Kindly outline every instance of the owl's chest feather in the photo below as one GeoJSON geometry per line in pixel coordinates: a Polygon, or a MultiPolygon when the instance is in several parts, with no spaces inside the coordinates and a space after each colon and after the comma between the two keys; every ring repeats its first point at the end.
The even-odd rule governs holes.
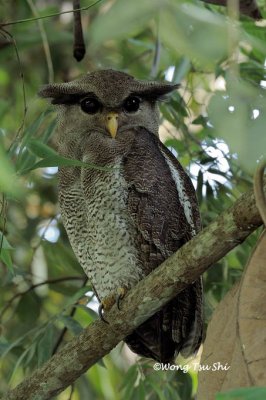
{"type": "Polygon", "coordinates": [[[127,208],[127,184],[123,176],[121,166],[121,160],[117,160],[111,172],[99,173],[86,169],[81,170],[80,182],[76,182],[66,190],[60,190],[60,205],[64,222],[73,248],[85,272],[91,280],[100,298],[105,297],[119,286],[134,286],[143,276],[136,244],[136,230],[127,208]]]}

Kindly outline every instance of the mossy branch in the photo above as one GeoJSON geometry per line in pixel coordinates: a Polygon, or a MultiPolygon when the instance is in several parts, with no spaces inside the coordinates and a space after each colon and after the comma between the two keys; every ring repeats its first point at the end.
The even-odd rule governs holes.
{"type": "MultiPolygon", "coordinates": [[[[98,320],[91,324],[79,335],[69,342],[45,364],[12,390],[5,394],[4,400],[40,400],[49,399],[61,392],[70,385],[89,368],[114,348],[119,342],[181,291],[195,280],[213,264],[226,255],[229,251],[242,242],[257,228],[262,224],[260,214],[256,206],[253,191],[249,191],[240,197],[231,208],[222,213],[218,218],[161,265],[129,292],[122,302],[122,308],[120,312],[115,306],[105,316],[110,323],[108,324],[98,320]]],[[[264,180],[264,190],[266,190],[266,180],[264,180]]]]}

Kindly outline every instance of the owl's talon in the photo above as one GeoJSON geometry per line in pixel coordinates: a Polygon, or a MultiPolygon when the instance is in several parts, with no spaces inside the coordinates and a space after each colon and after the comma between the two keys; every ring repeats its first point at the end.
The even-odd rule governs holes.
{"type": "Polygon", "coordinates": [[[110,323],[104,318],[103,311],[109,311],[115,303],[116,299],[116,297],[113,293],[103,299],[98,309],[99,315],[102,320],[107,323],[110,323]]]}
{"type": "Polygon", "coordinates": [[[118,310],[120,310],[120,302],[124,297],[127,291],[128,290],[124,287],[118,287],[116,293],[111,294],[103,299],[100,304],[98,310],[99,316],[101,320],[109,324],[109,323],[104,317],[104,311],[109,311],[115,303],[117,306],[118,310]]]}
{"type": "Polygon", "coordinates": [[[110,323],[104,318],[103,312],[104,308],[103,302],[102,304],[101,302],[98,308],[98,311],[100,319],[104,322],[108,324],[110,323]]]}
{"type": "Polygon", "coordinates": [[[117,290],[116,299],[116,303],[118,310],[122,309],[120,307],[120,303],[121,301],[124,297],[127,291],[125,287],[119,287],[117,290]]]}

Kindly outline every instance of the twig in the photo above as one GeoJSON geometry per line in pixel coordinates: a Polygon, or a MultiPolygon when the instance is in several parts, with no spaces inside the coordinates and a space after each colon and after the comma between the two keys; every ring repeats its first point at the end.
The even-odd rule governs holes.
{"type": "Polygon", "coordinates": [[[88,6],[81,7],[80,9],[76,10],[73,9],[56,13],[49,14],[44,16],[40,16],[32,18],[23,19],[15,21],[13,21],[2,23],[0,24],[0,28],[7,26],[23,23],[30,22],[42,19],[50,18],[53,17],[58,16],[69,13],[72,13],[76,11],[84,11],[96,5],[102,1],[103,0],[97,0],[92,4],[88,6]]]}
{"type": "Polygon", "coordinates": [[[155,50],[152,64],[151,73],[150,72],[151,77],[155,77],[157,75],[158,67],[160,62],[161,48],[160,38],[159,31],[159,21],[157,21],[157,33],[156,37],[155,50]]]}
{"type": "Polygon", "coordinates": [[[0,215],[2,215],[3,221],[2,234],[0,244],[0,255],[1,253],[3,244],[5,228],[6,227],[7,217],[6,215],[7,211],[7,203],[6,198],[4,192],[2,195],[1,208],[0,215]]]}
{"type": "MultiPolygon", "coordinates": [[[[46,32],[44,28],[43,22],[39,18],[37,21],[42,39],[45,56],[48,70],[48,79],[49,83],[53,83],[54,81],[54,71],[53,66],[50,49],[48,40],[46,32]]],[[[27,0],[27,2],[32,11],[33,15],[37,18],[39,17],[37,9],[32,1],[33,0],[27,0]]]]}
{"type": "Polygon", "coordinates": [[[72,396],[74,392],[74,384],[71,385],[71,390],[68,400],[71,400],[72,398],[72,396]]]}
{"type": "Polygon", "coordinates": [[[22,85],[23,99],[23,106],[24,106],[22,122],[17,131],[8,151],[10,151],[12,147],[18,139],[22,130],[24,126],[27,112],[27,107],[26,96],[25,87],[24,76],[22,66],[16,42],[13,36],[9,32],[4,29],[3,30],[3,25],[0,24],[0,32],[5,35],[9,37],[14,47],[18,63],[20,76],[22,85]]]}
{"type": "Polygon", "coordinates": [[[0,321],[3,317],[3,316],[9,307],[11,306],[15,299],[24,295],[28,293],[38,287],[47,284],[55,284],[61,282],[72,280],[81,280],[85,278],[82,276],[67,276],[69,277],[64,277],[52,279],[48,279],[42,282],[37,283],[30,286],[25,291],[17,293],[7,301],[5,305],[0,314],[0,321]]]}

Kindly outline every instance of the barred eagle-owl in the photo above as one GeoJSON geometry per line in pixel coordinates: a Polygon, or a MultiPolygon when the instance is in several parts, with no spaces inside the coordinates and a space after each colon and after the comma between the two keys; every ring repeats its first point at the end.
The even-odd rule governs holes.
{"type": "MultiPolygon", "coordinates": [[[[176,89],[177,85],[165,83],[138,80],[127,74],[112,70],[101,70],[87,74],[73,82],[46,85],[40,92],[40,96],[51,98],[58,111],[58,151],[63,156],[95,164],[104,168],[63,167],[59,169],[59,201],[63,222],[75,254],[92,283],[104,311],[112,306],[118,293],[122,295],[195,235],[200,230],[200,218],[194,190],[191,181],[177,160],[158,138],[159,117],[158,102],[162,97],[176,89]]],[[[200,278],[184,290],[125,339],[130,348],[138,354],[162,362],[170,362],[179,352],[186,357],[198,350],[202,337],[202,286],[200,278]]]]}

